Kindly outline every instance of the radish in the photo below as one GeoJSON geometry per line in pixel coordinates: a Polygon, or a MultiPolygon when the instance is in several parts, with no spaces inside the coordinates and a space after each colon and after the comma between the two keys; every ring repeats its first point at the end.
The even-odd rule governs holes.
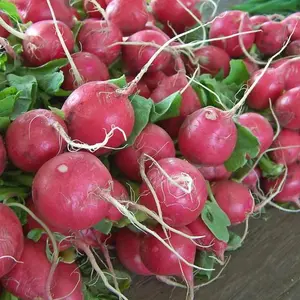
{"type": "Polygon", "coordinates": [[[298,87],[300,86],[300,61],[299,59],[295,60],[291,59],[280,65],[277,69],[277,76],[283,78],[285,86],[285,90],[289,90],[293,88],[298,87]]]}
{"type": "Polygon", "coordinates": [[[115,24],[121,31],[124,36],[128,36],[133,34],[144,29],[145,25],[148,20],[148,15],[146,2],[143,0],[112,0],[108,5],[106,9],[107,17],[108,21],[115,24]],[[126,9],[123,8],[126,6],[126,9]]]}
{"type": "Polygon", "coordinates": [[[252,74],[259,70],[259,66],[255,63],[250,60],[250,59],[246,57],[246,58],[243,59],[243,61],[245,65],[250,76],[252,76],[252,74]]]}
{"type": "Polygon", "coordinates": [[[202,238],[195,241],[198,243],[198,249],[199,249],[203,251],[213,251],[221,261],[224,261],[224,252],[226,251],[227,247],[227,243],[216,238],[206,225],[201,218],[197,218],[195,221],[188,225],[187,224],[187,228],[191,231],[193,235],[198,236],[205,236],[202,238]]]}
{"type": "MultiPolygon", "coordinates": [[[[24,23],[32,22],[35,23],[41,21],[52,20],[51,13],[46,1],[36,0],[9,0],[16,5],[21,18],[24,23]]],[[[68,1],[64,0],[51,0],[51,4],[55,13],[57,20],[58,20],[64,23],[69,27],[72,27],[74,24],[74,20],[73,13],[68,1]]]]}
{"type": "Polygon", "coordinates": [[[222,180],[224,181],[219,181],[212,185],[212,191],[217,202],[220,207],[227,215],[232,225],[235,225],[243,222],[247,219],[248,215],[252,213],[254,208],[255,203],[250,191],[242,184],[229,180],[222,180]]]}
{"type": "Polygon", "coordinates": [[[186,161],[176,158],[166,158],[160,160],[151,166],[144,179],[145,183],[142,184],[140,190],[140,203],[149,209],[159,213],[161,209],[161,215],[166,223],[172,226],[183,226],[191,223],[199,216],[205,204],[207,196],[207,190],[205,181],[201,173],[192,165],[186,161]]]}
{"type": "Polygon", "coordinates": [[[300,13],[298,12],[293,14],[292,14],[285,18],[282,22],[282,23],[286,25],[288,30],[288,34],[291,35],[292,33],[292,37],[290,38],[293,40],[291,41],[300,39],[300,22],[299,24],[300,18],[300,13]]]}
{"type": "Polygon", "coordinates": [[[255,190],[256,186],[259,181],[261,177],[261,172],[259,168],[254,168],[256,169],[252,169],[247,176],[243,179],[242,183],[250,189],[253,190],[255,190]]]}
{"type": "MultiPolygon", "coordinates": [[[[140,170],[141,158],[144,153],[150,156],[156,160],[159,160],[165,158],[175,157],[175,148],[172,140],[165,130],[158,126],[154,124],[148,124],[136,139],[133,145],[124,149],[119,151],[115,156],[115,160],[116,165],[129,179],[139,181],[143,178],[141,178],[140,170]]],[[[152,163],[150,160],[145,163],[146,173],[152,163]]]]}
{"type": "MultiPolygon", "coordinates": [[[[230,36],[234,34],[246,32],[250,31],[253,29],[251,21],[246,13],[241,11],[228,11],[223,13],[217,18],[212,21],[211,27],[209,33],[209,38],[211,39],[230,36]]],[[[230,57],[239,57],[243,55],[243,51],[240,45],[239,36],[235,36],[228,39],[220,40],[216,40],[211,42],[212,45],[223,49],[228,53],[230,57]]],[[[255,38],[255,33],[248,33],[240,36],[244,46],[247,50],[251,48],[254,42],[255,38]]]]}
{"type": "MultiPolygon", "coordinates": [[[[83,2],[83,6],[85,11],[88,15],[90,18],[94,18],[101,19],[103,18],[103,16],[97,8],[92,2],[91,0],[84,0],[83,2]]],[[[101,8],[105,10],[107,6],[106,1],[104,0],[95,0],[101,7],[101,8]]]]}
{"type": "Polygon", "coordinates": [[[34,179],[32,190],[33,200],[35,207],[42,218],[50,225],[63,230],[80,230],[89,228],[95,225],[104,218],[105,218],[108,212],[108,203],[97,194],[99,189],[107,189],[109,183],[112,179],[110,173],[101,162],[94,155],[84,152],[79,152],[75,153],[65,153],[55,157],[44,164],[39,170],[34,179]]]}
{"type": "MultiPolygon", "coordinates": [[[[72,55],[72,58],[82,78],[84,83],[92,81],[105,81],[109,79],[109,74],[107,66],[95,55],[87,52],[79,52],[72,55]]],[[[62,68],[64,75],[64,80],[62,88],[66,90],[73,90],[77,88],[79,83],[76,80],[74,75],[70,63],[68,65],[62,68]]]]}
{"type": "Polygon", "coordinates": [[[296,40],[292,42],[287,46],[285,53],[285,55],[290,56],[295,56],[300,55],[300,40],[296,40]]]}
{"type": "Polygon", "coordinates": [[[34,109],[36,110],[29,111],[19,116],[12,122],[7,131],[6,136],[6,141],[8,156],[12,163],[22,170],[28,172],[35,172],[46,162],[57,155],[63,152],[66,147],[66,142],[60,138],[59,134],[53,126],[54,123],[58,123],[67,132],[67,128],[63,120],[58,116],[52,112],[44,109],[34,109]]]}
{"type": "Polygon", "coordinates": [[[185,119],[185,117],[179,116],[180,117],[175,117],[165,120],[158,122],[158,125],[162,127],[170,136],[173,139],[177,139],[180,128],[183,123],[185,119]]]}
{"type": "Polygon", "coordinates": [[[286,25],[282,23],[271,21],[263,23],[260,27],[261,31],[256,33],[256,37],[255,42],[258,49],[262,54],[268,55],[272,55],[276,53],[281,49],[288,38],[288,31],[286,25]]]}
{"type": "MultiPolygon", "coordinates": [[[[122,58],[126,67],[130,73],[134,73],[139,72],[154,54],[159,49],[153,46],[143,45],[132,45],[128,44],[123,46],[122,51],[122,58]]],[[[145,43],[149,42],[157,45],[158,47],[164,45],[168,40],[165,35],[157,31],[151,30],[144,30],[136,33],[130,36],[126,42],[133,43],[145,43]]],[[[171,54],[166,51],[162,51],[156,58],[147,71],[152,72],[156,72],[163,69],[167,66],[171,59],[171,54]]]]}
{"type": "Polygon", "coordinates": [[[257,113],[253,113],[249,112],[251,113],[245,113],[239,116],[238,121],[241,125],[249,129],[253,135],[257,138],[260,144],[260,150],[259,154],[261,154],[265,152],[271,145],[273,141],[274,136],[273,129],[271,125],[268,120],[261,115],[257,113]]]}
{"type": "MultiPolygon", "coordinates": [[[[266,70],[266,71],[248,96],[247,101],[248,106],[254,109],[260,110],[268,108],[270,106],[269,99],[273,102],[283,93],[284,87],[284,78],[281,76],[279,76],[277,69],[270,68],[266,70]]],[[[249,81],[248,86],[252,86],[257,79],[262,74],[263,70],[259,70],[252,75],[249,81]]]]}
{"type": "Polygon", "coordinates": [[[82,23],[83,25],[80,30],[78,36],[78,40],[81,45],[82,50],[93,54],[97,56],[101,61],[107,65],[109,65],[117,59],[121,52],[121,45],[115,43],[122,42],[122,34],[118,27],[113,24],[98,20],[94,19],[88,19],[82,23]]]}
{"type": "Polygon", "coordinates": [[[263,15],[255,15],[257,16],[252,16],[250,19],[251,22],[253,27],[256,28],[260,28],[260,26],[266,22],[269,22],[270,20],[271,19],[267,16],[263,15]]]}
{"type": "Polygon", "coordinates": [[[199,170],[206,180],[211,181],[217,181],[225,179],[227,179],[231,176],[231,172],[227,171],[227,170],[224,165],[225,164],[223,164],[216,166],[198,165],[197,164],[197,169],[199,170]]]}
{"type": "Polygon", "coordinates": [[[181,153],[189,160],[197,164],[205,164],[213,166],[221,165],[230,157],[234,150],[237,139],[237,129],[232,119],[228,113],[214,107],[206,107],[198,110],[186,118],[180,130],[178,142],[181,153]]]}
{"type": "MultiPolygon", "coordinates": [[[[149,98],[151,94],[151,93],[145,81],[144,82],[144,78],[142,78],[137,84],[136,88],[134,89],[133,93],[136,93],[145,98],[149,98]]],[[[134,81],[134,76],[127,76],[126,79],[127,83],[130,83],[133,79],[134,81]]]]}
{"type": "Polygon", "coordinates": [[[274,142],[271,148],[284,147],[284,149],[280,149],[272,151],[271,154],[272,159],[276,162],[279,163],[290,165],[297,161],[299,153],[300,153],[300,137],[299,133],[291,130],[285,129],[283,129],[280,133],[277,138],[274,142]]]}
{"type": "Polygon", "coordinates": [[[99,248],[101,244],[106,243],[107,243],[111,244],[113,240],[112,236],[106,235],[97,230],[96,230],[93,228],[88,228],[90,229],[85,229],[78,232],[78,238],[84,242],[84,244],[90,247],[95,248],[99,248]]]}
{"type": "Polygon", "coordinates": [[[198,10],[197,6],[200,1],[198,0],[181,0],[181,4],[178,0],[151,0],[150,4],[152,11],[157,20],[166,25],[170,23],[173,28],[178,32],[183,32],[186,27],[191,27],[197,24],[197,22],[192,16],[189,11],[195,16],[199,19],[201,19],[200,11],[198,10]]]}
{"type": "MultiPolygon", "coordinates": [[[[154,274],[166,276],[178,276],[184,279],[188,284],[191,289],[191,294],[193,291],[193,268],[180,260],[168,249],[159,241],[154,237],[149,235],[145,235],[142,240],[140,248],[140,252],[142,261],[148,270],[154,274]]],[[[196,250],[196,245],[188,239],[178,234],[171,232],[167,232],[167,236],[161,227],[157,226],[154,231],[162,238],[165,239],[172,246],[175,251],[180,253],[183,258],[189,263],[193,264],[195,260],[196,250]]],[[[180,231],[190,235],[192,234],[188,228],[184,227],[179,227],[180,231]]]]}
{"type": "Polygon", "coordinates": [[[24,244],[24,240],[23,235],[22,226],[19,220],[13,211],[8,207],[1,203],[0,204],[0,221],[1,225],[0,238],[1,242],[0,253],[0,278],[1,278],[13,269],[13,268],[20,259],[23,251],[24,244]]]}
{"type": "MultiPolygon", "coordinates": [[[[7,14],[1,11],[0,12],[0,16],[5,22],[6,23],[10,26],[12,26],[12,24],[10,20],[10,19],[7,14]]],[[[0,37],[2,38],[6,38],[8,37],[10,33],[2,26],[0,26],[0,37]]]]}
{"type": "Polygon", "coordinates": [[[74,264],[66,265],[62,263],[59,263],[56,269],[51,287],[51,291],[46,291],[46,284],[51,265],[46,256],[45,247],[45,242],[39,242],[35,243],[30,240],[25,240],[24,249],[23,253],[20,259],[23,262],[18,264],[1,280],[3,287],[14,295],[24,300],[40,299],[44,299],[49,297],[48,293],[53,294],[54,298],[65,297],[69,294],[67,299],[78,300],[83,300],[83,296],[81,290],[81,277],[79,271],[75,271],[78,267],[74,264]]]}
{"type": "Polygon", "coordinates": [[[131,231],[127,228],[123,228],[117,233],[116,238],[116,249],[117,255],[122,265],[135,274],[147,276],[148,275],[152,275],[152,273],[146,268],[141,259],[140,251],[142,239],[142,234],[135,233],[131,231]]]}
{"type": "Polygon", "coordinates": [[[275,69],[278,68],[284,64],[288,61],[290,60],[287,58],[281,58],[271,63],[271,67],[275,69]]]}
{"type": "MultiPolygon", "coordinates": [[[[82,85],[74,91],[66,100],[62,108],[65,114],[68,130],[71,138],[89,144],[94,144],[104,141],[94,154],[98,155],[109,152],[113,148],[119,147],[124,143],[131,133],[134,125],[134,110],[126,94],[117,93],[118,87],[113,84],[106,82],[98,81],[96,82],[90,82],[82,85]],[[118,132],[114,131],[118,128],[118,132]]],[[[91,149],[89,146],[87,149],[91,149]]]]}
{"type": "Polygon", "coordinates": [[[2,136],[0,134],[0,176],[1,176],[5,169],[7,162],[7,153],[3,140],[2,136]]]}
{"type": "MultiPolygon", "coordinates": [[[[222,71],[223,77],[227,77],[229,73],[230,67],[230,58],[228,54],[222,49],[211,45],[207,45],[200,48],[194,52],[196,63],[200,65],[200,70],[202,74],[210,74],[214,77],[220,72],[222,71]]],[[[190,63],[189,65],[190,69],[190,73],[193,73],[195,68],[190,63]]]]}
{"type": "MultiPolygon", "coordinates": [[[[296,204],[298,206],[300,206],[299,198],[300,196],[300,166],[297,164],[293,164],[289,166],[288,167],[288,175],[279,194],[275,195],[274,201],[281,203],[292,202],[296,204]]],[[[283,175],[276,179],[268,179],[263,182],[264,191],[267,193],[271,192],[278,189],[279,185],[282,181],[284,179],[283,175]]]]}
{"type": "Polygon", "coordinates": [[[285,128],[295,130],[299,130],[300,128],[300,109],[299,105],[300,97],[300,87],[297,87],[290,90],[285,93],[276,101],[275,106],[275,112],[281,126],[285,128]]]}
{"type": "Polygon", "coordinates": [[[146,73],[143,77],[143,83],[144,81],[146,85],[147,83],[148,88],[152,91],[159,85],[166,76],[164,72],[162,71],[156,71],[158,72],[146,73]]]}

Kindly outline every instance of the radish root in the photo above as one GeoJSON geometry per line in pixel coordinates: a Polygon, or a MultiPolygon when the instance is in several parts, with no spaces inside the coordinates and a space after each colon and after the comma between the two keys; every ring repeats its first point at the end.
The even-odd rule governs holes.
{"type": "Polygon", "coordinates": [[[94,4],[94,5],[99,12],[103,17],[106,22],[108,22],[107,15],[105,9],[103,9],[99,3],[95,0],[89,0],[90,3],[94,4]]]}

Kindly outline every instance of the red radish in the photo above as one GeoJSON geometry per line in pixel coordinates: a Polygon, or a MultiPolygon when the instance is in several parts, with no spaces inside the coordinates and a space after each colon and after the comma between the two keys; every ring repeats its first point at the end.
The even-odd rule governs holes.
{"type": "MultiPolygon", "coordinates": [[[[12,271],[2,278],[1,282],[4,288],[15,296],[24,300],[41,299],[45,299],[46,295],[45,287],[51,266],[51,264],[46,256],[45,243],[41,242],[34,243],[33,241],[26,239],[23,253],[20,259],[23,263],[17,264],[12,270],[12,271]]],[[[56,269],[51,287],[51,293],[53,293],[53,298],[58,298],[67,296],[69,294],[68,298],[63,299],[83,300],[81,280],[81,276],[79,271],[75,271],[77,267],[75,264],[66,265],[62,263],[59,263],[56,269]]]]}
{"type": "MultiPolygon", "coordinates": [[[[176,158],[165,158],[152,165],[147,173],[147,177],[151,184],[157,196],[161,209],[163,218],[165,222],[172,226],[183,226],[189,224],[197,218],[201,212],[205,204],[207,196],[207,190],[205,181],[201,173],[192,165],[186,161],[176,158]]],[[[140,203],[150,209],[156,212],[159,212],[153,195],[146,183],[142,183],[140,190],[140,203]]]]}
{"type": "Polygon", "coordinates": [[[282,23],[271,21],[264,23],[259,27],[261,31],[256,33],[256,37],[255,42],[258,49],[262,54],[268,55],[272,55],[276,53],[281,49],[288,38],[288,31],[286,26],[282,23]]]}
{"type": "MultiPolygon", "coordinates": [[[[0,12],[0,17],[10,26],[12,26],[12,24],[10,20],[10,19],[7,14],[1,11],[0,12]]],[[[6,38],[11,34],[8,31],[1,26],[0,27],[0,37],[2,38],[6,38]]]]}
{"type": "MultiPolygon", "coordinates": [[[[211,25],[209,34],[209,38],[211,39],[230,36],[234,34],[250,31],[254,30],[253,29],[251,21],[246,13],[241,11],[227,11],[223,13],[218,17],[214,19],[211,25]],[[243,23],[241,27],[241,22],[243,23]]],[[[229,38],[210,42],[214,46],[224,49],[230,56],[235,58],[243,55],[243,51],[240,45],[239,36],[229,38]]],[[[247,50],[251,48],[254,42],[255,37],[255,33],[250,33],[241,35],[240,38],[244,45],[247,50]]]]}
{"type": "MultiPolygon", "coordinates": [[[[260,110],[268,108],[270,106],[269,99],[273,102],[283,93],[284,87],[284,79],[282,76],[278,76],[278,72],[277,69],[270,68],[266,70],[266,71],[249,95],[247,99],[248,106],[254,109],[260,110]]],[[[264,70],[259,70],[252,75],[249,81],[248,86],[252,86],[253,84],[261,74],[264,70]]]]}
{"type": "Polygon", "coordinates": [[[109,235],[106,235],[97,230],[93,228],[88,228],[90,229],[85,229],[78,232],[78,237],[82,242],[83,240],[84,244],[89,246],[90,247],[94,248],[98,248],[102,245],[101,244],[111,243],[112,239],[109,235]]]}
{"type": "Polygon", "coordinates": [[[288,33],[289,35],[293,33],[292,37],[291,38],[292,40],[296,40],[300,39],[300,13],[298,12],[293,14],[292,14],[285,18],[282,22],[282,23],[286,25],[288,29],[288,33]]]}
{"type": "MultiPolygon", "coordinates": [[[[47,1],[35,0],[9,0],[16,5],[21,18],[22,18],[23,23],[33,22],[34,23],[41,21],[48,20],[52,20],[52,17],[47,1]]],[[[74,23],[73,13],[68,1],[64,0],[51,0],[51,4],[55,14],[57,20],[65,23],[69,27],[73,27],[74,23]]]]}
{"type": "Polygon", "coordinates": [[[300,55],[300,40],[296,40],[292,42],[287,46],[287,47],[285,51],[285,55],[290,56],[295,56],[300,55]]]}
{"type": "MultiPolygon", "coordinates": [[[[32,24],[26,31],[24,36],[23,45],[23,56],[27,63],[31,66],[40,66],[52,60],[66,57],[65,56],[65,53],[57,35],[55,28],[54,21],[49,20],[47,21],[42,21],[32,24]]],[[[74,41],[73,34],[69,27],[65,24],[57,20],[58,27],[62,35],[67,48],[71,52],[74,46],[74,41]]]]}
{"type": "MultiPolygon", "coordinates": [[[[134,113],[133,108],[128,98],[125,94],[117,93],[118,87],[113,84],[106,82],[99,81],[97,82],[90,82],[82,85],[78,88],[68,97],[61,109],[64,111],[69,132],[70,138],[92,145],[104,141],[108,133],[115,128],[119,128],[124,134],[119,131],[114,131],[105,146],[115,148],[121,146],[125,141],[125,135],[128,138],[132,131],[134,123],[134,113]],[[84,106],[84,112],[82,109],[84,106]]],[[[103,148],[96,151],[95,154],[100,155],[112,150],[103,148]]]]}
{"type": "Polygon", "coordinates": [[[53,126],[54,123],[58,123],[67,131],[64,121],[58,116],[52,112],[44,109],[35,109],[27,112],[19,116],[12,122],[7,131],[6,136],[6,141],[8,156],[13,163],[15,165],[23,171],[31,172],[35,172],[46,162],[50,159],[63,152],[66,147],[66,142],[63,141],[59,134],[53,126]]]}
{"type": "MultiPolygon", "coordinates": [[[[299,200],[300,194],[300,168],[299,164],[293,164],[288,167],[288,175],[279,194],[276,195],[274,199],[277,202],[284,203],[289,202],[293,202],[297,204],[298,207],[300,204],[299,200]]],[[[264,190],[267,193],[276,191],[284,178],[282,174],[279,178],[266,180],[263,182],[264,190]]]]}
{"type": "MultiPolygon", "coordinates": [[[[124,45],[122,49],[122,57],[126,67],[130,73],[134,73],[139,72],[155,53],[157,52],[158,48],[150,46],[142,45],[144,46],[134,45],[124,45]]],[[[136,33],[132,35],[128,38],[127,42],[134,43],[143,43],[148,42],[153,43],[159,46],[164,45],[168,40],[165,35],[157,31],[151,30],[144,30],[136,33]]],[[[167,66],[171,59],[171,55],[168,51],[164,51],[159,54],[151,65],[148,70],[150,72],[156,72],[163,69],[167,66]]]]}
{"type": "Polygon", "coordinates": [[[148,15],[146,2],[143,0],[112,0],[108,5],[106,9],[107,17],[108,21],[115,24],[121,31],[125,37],[133,34],[144,29],[145,25],[148,20],[148,15]],[[126,9],[123,8],[126,7],[126,9]]]}
{"type": "Polygon", "coordinates": [[[289,165],[293,164],[298,158],[298,156],[300,152],[300,137],[299,133],[291,130],[285,129],[283,129],[280,133],[277,138],[274,142],[272,146],[272,148],[283,147],[285,147],[285,149],[281,149],[275,150],[271,152],[271,156],[272,158],[275,162],[289,165]]]}
{"type": "MultiPolygon", "coordinates": [[[[102,19],[103,17],[102,15],[94,4],[89,0],[84,0],[83,5],[85,11],[88,15],[91,18],[95,18],[102,19]]],[[[94,0],[105,10],[107,6],[107,5],[105,0],[94,0]]]]}
{"type": "MultiPolygon", "coordinates": [[[[183,31],[187,27],[191,27],[198,23],[189,13],[178,1],[174,0],[152,0],[150,3],[153,13],[157,20],[164,24],[170,23],[173,28],[177,31],[183,31]]],[[[182,4],[190,11],[199,19],[201,19],[200,11],[198,10],[197,6],[200,1],[198,0],[181,0],[182,4]]]]}
{"type": "Polygon", "coordinates": [[[243,61],[245,65],[250,76],[252,76],[252,74],[259,70],[259,66],[256,63],[252,62],[249,58],[244,58],[243,61]]]}
{"type": "Polygon", "coordinates": [[[273,141],[274,135],[273,129],[271,125],[267,119],[261,115],[257,113],[253,113],[251,112],[249,113],[245,113],[239,116],[238,121],[241,125],[249,129],[254,136],[258,139],[260,146],[260,150],[259,154],[261,154],[267,150],[271,145],[273,141]]]}
{"type": "Polygon", "coordinates": [[[235,147],[237,139],[237,130],[234,122],[228,113],[214,107],[206,107],[196,111],[194,113],[187,117],[180,130],[178,142],[181,153],[185,156],[185,158],[197,164],[204,164],[213,166],[217,166],[224,163],[231,155],[235,147]]]}
{"type": "Polygon", "coordinates": [[[206,180],[211,181],[217,181],[225,179],[227,179],[231,176],[231,172],[227,171],[227,170],[224,165],[224,164],[216,166],[198,165],[197,168],[199,170],[206,180]]]}
{"type": "Polygon", "coordinates": [[[275,60],[275,61],[271,63],[271,67],[275,69],[278,68],[284,64],[288,61],[290,60],[287,58],[281,58],[277,60],[275,60]]]}
{"type": "MultiPolygon", "coordinates": [[[[73,60],[82,78],[84,83],[92,81],[104,81],[109,79],[109,74],[107,66],[95,55],[87,52],[79,52],[72,55],[73,60]]],[[[62,88],[66,90],[73,90],[77,88],[78,84],[75,79],[75,78],[71,67],[69,63],[68,65],[62,68],[64,75],[64,80],[62,88]]]]}
{"type": "Polygon", "coordinates": [[[83,24],[79,32],[78,36],[78,40],[81,45],[82,50],[96,55],[103,62],[107,65],[109,65],[117,59],[121,52],[121,45],[113,45],[116,43],[122,42],[122,34],[118,27],[113,24],[98,20],[92,19],[87,19],[83,24]]]}
{"type": "MultiPolygon", "coordinates": [[[[172,140],[165,130],[158,126],[154,124],[148,124],[136,139],[133,145],[124,149],[119,151],[115,156],[115,162],[117,166],[129,179],[134,180],[141,181],[140,167],[141,159],[142,154],[146,154],[150,156],[157,161],[163,158],[175,157],[175,148],[172,140]]],[[[145,164],[146,172],[150,166],[153,162],[146,159],[145,164]]]]}
{"type": "Polygon", "coordinates": [[[85,152],[74,152],[72,153],[65,153],[55,157],[44,164],[39,170],[34,179],[32,190],[33,200],[35,206],[38,212],[45,221],[50,225],[63,230],[80,230],[90,228],[107,216],[109,204],[101,198],[97,193],[97,189],[107,189],[109,183],[112,179],[110,173],[101,162],[92,154],[85,152]]]}
{"type": "Polygon", "coordinates": [[[252,213],[255,203],[250,191],[242,184],[229,180],[222,180],[224,181],[219,181],[212,185],[212,191],[217,202],[220,207],[227,215],[230,220],[231,224],[234,225],[244,222],[248,216],[248,215],[252,213]]]}
{"type": "Polygon", "coordinates": [[[145,82],[150,90],[153,91],[161,82],[166,76],[164,72],[160,71],[152,73],[146,73],[143,77],[143,82],[145,82]]]}
{"type": "Polygon", "coordinates": [[[147,276],[148,275],[152,275],[152,273],[146,268],[141,259],[140,251],[142,239],[142,236],[129,230],[128,228],[123,228],[117,233],[116,240],[116,249],[117,255],[122,265],[135,274],[147,276]]]}
{"type": "Polygon", "coordinates": [[[270,18],[268,16],[262,15],[255,15],[257,16],[252,16],[250,19],[251,22],[253,27],[255,28],[259,28],[263,23],[270,21],[270,18]]]}
{"type": "MultiPolygon", "coordinates": [[[[151,93],[146,83],[143,78],[137,83],[137,85],[133,93],[136,93],[143,97],[148,98],[150,97],[151,93]]],[[[127,83],[129,83],[134,80],[134,76],[127,76],[126,79],[127,83]]]]}
{"type": "MultiPolygon", "coordinates": [[[[185,278],[190,285],[193,286],[193,268],[180,260],[156,238],[151,235],[145,235],[142,240],[140,250],[142,261],[148,270],[154,274],[166,276],[171,275],[185,278]]],[[[190,240],[178,234],[171,232],[167,232],[167,237],[162,228],[159,226],[154,230],[161,238],[166,239],[168,243],[172,246],[174,250],[180,254],[187,262],[193,264],[195,259],[196,249],[196,245],[190,240]]],[[[185,227],[181,227],[177,229],[188,235],[192,235],[191,231],[185,227]]]]}
{"type": "Polygon", "coordinates": [[[185,119],[185,117],[179,116],[180,117],[175,117],[165,120],[158,122],[157,124],[163,128],[170,136],[173,139],[177,139],[180,128],[183,123],[185,119]]]}
{"type": "Polygon", "coordinates": [[[275,112],[281,126],[288,129],[296,130],[300,129],[300,109],[299,105],[300,99],[300,87],[297,87],[290,90],[285,93],[276,101],[275,106],[275,112]]]}
{"type": "Polygon", "coordinates": [[[256,169],[252,169],[248,175],[243,179],[242,183],[250,189],[255,189],[257,184],[260,179],[261,175],[261,172],[259,168],[254,168],[256,169]]]}
{"type": "MultiPolygon", "coordinates": [[[[172,57],[170,62],[162,71],[168,76],[170,76],[178,74],[180,72],[182,72],[186,73],[186,71],[183,58],[185,59],[184,57],[176,54],[176,55],[172,57]]],[[[171,46],[175,46],[180,43],[173,43],[175,42],[171,43],[171,46]]]]}
{"type": "Polygon", "coordinates": [[[1,176],[4,171],[7,163],[7,153],[3,140],[2,136],[0,134],[0,174],[1,176]]]}
{"type": "Polygon", "coordinates": [[[205,236],[195,241],[199,244],[198,249],[202,250],[203,251],[213,251],[217,256],[219,258],[223,261],[224,261],[224,252],[226,251],[227,247],[227,243],[223,241],[217,239],[207,226],[203,221],[201,218],[197,218],[196,220],[187,226],[187,228],[191,231],[194,236],[205,236]]]}
{"type": "Polygon", "coordinates": [[[285,86],[285,90],[289,90],[293,88],[298,87],[300,86],[300,61],[299,59],[297,60],[290,60],[283,64],[277,68],[277,76],[283,78],[285,86]]]}
{"type": "Polygon", "coordinates": [[[1,225],[0,238],[1,242],[0,253],[0,278],[1,278],[13,269],[16,264],[16,261],[19,261],[23,251],[24,241],[23,235],[22,226],[19,220],[13,211],[8,207],[1,203],[0,204],[0,221],[1,225]]]}
{"type": "MultiPolygon", "coordinates": [[[[230,68],[230,58],[228,54],[222,49],[211,45],[207,45],[202,47],[194,52],[195,58],[195,59],[200,66],[200,70],[202,74],[203,74],[207,73],[212,75],[213,77],[217,75],[219,72],[223,72],[223,76],[226,77],[228,76],[230,68]]],[[[196,69],[191,65],[188,66],[191,68],[190,72],[193,73],[193,69],[196,69]]]]}

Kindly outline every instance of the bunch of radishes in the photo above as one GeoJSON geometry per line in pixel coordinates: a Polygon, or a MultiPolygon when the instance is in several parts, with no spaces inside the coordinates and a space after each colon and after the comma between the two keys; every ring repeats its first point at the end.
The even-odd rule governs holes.
{"type": "MultiPolygon", "coordinates": [[[[49,110],[48,105],[32,103],[27,111],[11,117],[0,143],[0,169],[4,186],[11,171],[34,175],[31,192],[23,199],[18,199],[15,193],[6,193],[0,205],[0,278],[2,288],[21,299],[90,299],[93,289],[81,274],[82,257],[87,258],[91,267],[110,292],[125,300],[114,268],[118,268],[109,254],[116,252],[119,262],[128,270],[138,275],[153,276],[170,285],[186,288],[189,299],[194,299],[194,290],[201,287],[194,282],[200,271],[214,271],[199,264],[198,256],[205,253],[223,266],[226,262],[226,251],[240,246],[247,234],[249,218],[269,204],[285,211],[296,211],[289,203],[299,208],[300,184],[300,105],[300,13],[282,19],[278,16],[249,16],[241,11],[228,11],[216,17],[203,15],[204,6],[214,2],[201,0],[87,0],[76,2],[73,7],[65,0],[10,0],[0,7],[0,41],[10,56],[5,63],[15,66],[4,68],[3,77],[17,73],[20,65],[31,74],[43,70],[54,61],[67,58],[68,62],[61,69],[61,95],[42,95],[59,101],[56,109],[49,110]],[[238,244],[232,247],[228,227],[246,222],[246,231],[238,244]],[[236,89],[230,107],[222,100],[226,90],[236,89]],[[119,87],[116,74],[126,76],[125,86],[119,87]],[[27,213],[26,225],[20,223],[20,209],[27,213]],[[22,44],[22,52],[13,55],[16,41],[22,44]],[[239,65],[241,74],[235,72],[234,63],[239,65]],[[109,224],[109,230],[103,230],[103,224],[109,224]],[[239,75],[248,78],[240,83],[239,75]],[[72,260],[65,258],[71,253],[72,260]]],[[[7,93],[7,88],[24,91],[10,82],[1,87],[0,96],[7,93]]],[[[14,105],[25,105],[22,97],[14,105]]]]}

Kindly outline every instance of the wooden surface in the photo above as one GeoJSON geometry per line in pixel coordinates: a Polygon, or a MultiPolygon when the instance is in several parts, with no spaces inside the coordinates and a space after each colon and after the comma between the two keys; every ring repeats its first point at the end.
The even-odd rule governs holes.
{"type": "MultiPolygon", "coordinates": [[[[195,296],[195,300],[300,300],[300,216],[297,214],[289,214],[275,210],[270,211],[270,217],[267,221],[251,219],[249,229],[249,234],[242,248],[233,253],[229,264],[224,272],[222,277],[210,285],[199,291],[195,296]]],[[[185,300],[185,294],[183,290],[177,289],[173,290],[151,278],[138,278],[134,286],[127,294],[130,300],[185,300]]]]}

